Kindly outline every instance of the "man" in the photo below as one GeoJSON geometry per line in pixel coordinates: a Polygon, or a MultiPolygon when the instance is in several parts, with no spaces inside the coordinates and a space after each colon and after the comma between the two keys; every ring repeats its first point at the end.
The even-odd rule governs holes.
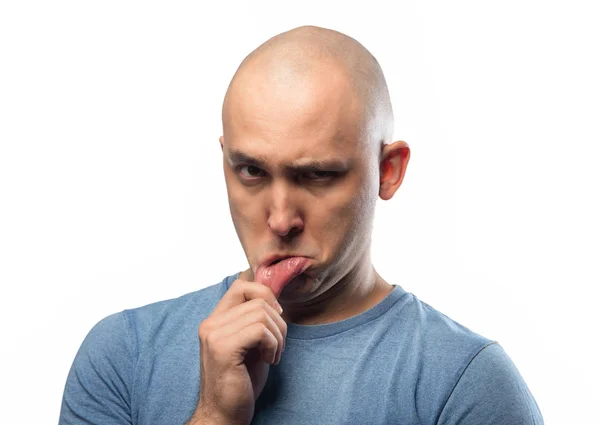
{"type": "Polygon", "coordinates": [[[370,261],[370,241],[376,198],[390,199],[401,185],[410,158],[409,146],[400,140],[392,144],[393,115],[385,79],[376,59],[357,41],[340,33],[316,27],[301,27],[269,39],[242,62],[227,91],[223,106],[223,133],[220,143],[232,219],[250,267],[205,289],[174,299],[115,314],[99,322],[87,336],[76,357],[66,383],[60,423],[125,424],[463,424],[543,424],[539,409],[513,363],[498,344],[468,330],[379,276],[370,261]]]}

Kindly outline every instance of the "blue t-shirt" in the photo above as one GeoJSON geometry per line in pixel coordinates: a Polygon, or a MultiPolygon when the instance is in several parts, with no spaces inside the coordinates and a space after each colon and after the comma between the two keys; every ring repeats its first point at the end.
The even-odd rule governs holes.
{"type": "MultiPolygon", "coordinates": [[[[448,318],[396,285],[384,300],[363,313],[336,323],[312,326],[288,324],[286,347],[279,365],[271,366],[265,388],[257,401],[252,424],[331,424],[476,425],[495,424],[510,425],[543,424],[542,416],[534,399],[515,366],[499,344],[482,337],[448,318]]],[[[238,274],[226,278],[220,283],[180,297],[121,312],[107,317],[94,326],[81,345],[67,378],[61,410],[59,424],[135,425],[184,425],[194,411],[199,397],[200,365],[198,325],[208,316],[236,278],[238,274]]]]}

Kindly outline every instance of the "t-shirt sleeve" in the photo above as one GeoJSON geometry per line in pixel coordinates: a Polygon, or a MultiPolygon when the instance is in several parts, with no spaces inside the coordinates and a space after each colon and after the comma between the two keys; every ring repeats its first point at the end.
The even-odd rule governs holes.
{"type": "Polygon", "coordinates": [[[59,425],[85,424],[96,425],[119,425],[132,424],[131,407],[131,386],[133,375],[135,354],[132,335],[124,311],[104,318],[93,327],[84,340],[75,358],[67,378],[63,396],[59,421],[59,425]]]}
{"type": "Polygon", "coordinates": [[[439,418],[438,425],[543,425],[543,418],[535,400],[513,362],[498,343],[492,343],[484,348],[473,358],[458,381],[446,403],[439,418]]]}

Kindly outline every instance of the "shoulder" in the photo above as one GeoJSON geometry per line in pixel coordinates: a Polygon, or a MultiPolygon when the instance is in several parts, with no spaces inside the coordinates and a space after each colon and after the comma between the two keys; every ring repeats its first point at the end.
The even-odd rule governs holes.
{"type": "Polygon", "coordinates": [[[448,398],[440,417],[439,424],[500,424],[539,425],[543,424],[543,419],[537,403],[517,368],[500,344],[494,343],[488,345],[478,352],[469,363],[460,377],[448,398]]]}
{"type": "Polygon", "coordinates": [[[225,292],[233,277],[229,276],[220,283],[182,296],[174,299],[162,301],[112,314],[97,322],[87,334],[76,355],[68,375],[63,396],[60,419],[60,424],[80,423],[82,418],[94,423],[115,424],[130,423],[131,415],[132,398],[135,391],[134,384],[140,357],[145,353],[158,353],[168,346],[169,341],[177,340],[176,348],[181,340],[186,344],[197,343],[197,327],[200,321],[209,314],[225,292]]]}
{"type": "Polygon", "coordinates": [[[160,301],[143,306],[135,308],[124,310],[124,314],[129,322],[141,330],[154,325],[165,320],[175,320],[192,315],[196,317],[204,315],[208,315],[216,305],[225,293],[233,280],[234,276],[229,276],[222,281],[202,289],[172,299],[160,301]]]}
{"type": "Polygon", "coordinates": [[[405,321],[410,328],[409,332],[413,335],[413,340],[418,343],[418,347],[422,355],[426,357],[431,363],[438,363],[438,367],[446,370],[453,369],[461,372],[472,358],[482,349],[495,341],[483,336],[449,317],[421,300],[410,292],[403,299],[405,303],[403,316],[405,321]]]}
{"type": "Polygon", "coordinates": [[[172,328],[186,321],[193,322],[197,326],[202,319],[208,316],[225,292],[233,276],[229,276],[219,283],[181,296],[177,298],[160,301],[136,308],[128,309],[110,315],[97,322],[89,332],[81,346],[79,354],[98,355],[111,353],[111,356],[121,357],[127,355],[133,357],[137,356],[140,345],[155,336],[157,332],[165,327],[172,328]]]}
{"type": "Polygon", "coordinates": [[[116,418],[123,418],[130,417],[130,410],[128,404],[120,401],[128,400],[132,385],[134,364],[135,350],[131,333],[124,316],[122,312],[113,314],[102,319],[90,330],[78,350],[68,375],[64,390],[59,423],[64,424],[80,423],[82,418],[91,423],[121,424],[116,418]],[[107,404],[113,405],[109,411],[105,408],[107,404]]]}
{"type": "Polygon", "coordinates": [[[135,343],[140,349],[149,344],[165,343],[165,339],[177,338],[183,335],[189,337],[197,337],[197,327],[211,312],[226,292],[236,276],[232,275],[227,277],[221,282],[176,298],[157,302],[131,309],[124,310],[122,313],[135,343]]]}
{"type": "Polygon", "coordinates": [[[75,360],[75,365],[83,366],[84,365],[92,366],[92,369],[97,370],[97,366],[106,362],[109,356],[115,363],[128,363],[133,354],[132,335],[123,312],[108,315],[93,326],[86,336],[80,347],[75,360]]]}
{"type": "Polygon", "coordinates": [[[419,393],[428,395],[423,399],[419,399],[422,406],[436,406],[434,410],[424,409],[434,423],[443,424],[533,424],[538,425],[543,423],[539,410],[523,379],[512,361],[497,341],[484,337],[420,300],[414,295],[409,293],[404,299],[402,322],[408,327],[402,331],[409,334],[412,347],[412,358],[416,359],[414,367],[420,374],[419,385],[419,393]]]}

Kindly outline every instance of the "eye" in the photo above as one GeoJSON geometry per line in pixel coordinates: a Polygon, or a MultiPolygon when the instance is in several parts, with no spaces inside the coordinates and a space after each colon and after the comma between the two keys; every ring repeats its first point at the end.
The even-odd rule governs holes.
{"type": "Polygon", "coordinates": [[[247,179],[253,179],[257,178],[265,176],[264,175],[264,171],[257,167],[252,165],[243,165],[238,168],[238,171],[242,178],[247,179]]]}
{"type": "Polygon", "coordinates": [[[312,170],[305,173],[305,177],[310,180],[315,180],[317,181],[322,180],[326,180],[331,179],[337,176],[339,172],[332,171],[312,170]]]}

